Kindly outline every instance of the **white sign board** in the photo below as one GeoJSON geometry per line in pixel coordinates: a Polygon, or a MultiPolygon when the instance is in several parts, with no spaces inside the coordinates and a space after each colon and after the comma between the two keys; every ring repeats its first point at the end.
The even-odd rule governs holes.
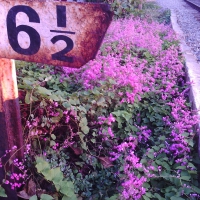
{"type": "Polygon", "coordinates": [[[15,0],[12,1],[0,0],[0,57],[5,58],[22,60],[48,64],[78,68],[88,62],[89,60],[94,59],[107,29],[112,19],[112,15],[107,5],[103,4],[62,2],[27,1],[15,0]]]}

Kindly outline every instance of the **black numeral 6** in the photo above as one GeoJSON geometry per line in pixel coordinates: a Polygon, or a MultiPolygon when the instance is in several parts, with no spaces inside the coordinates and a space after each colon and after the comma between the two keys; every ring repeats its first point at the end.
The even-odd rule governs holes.
{"type": "Polygon", "coordinates": [[[27,55],[31,55],[35,54],[39,51],[41,43],[41,41],[39,33],[33,28],[29,26],[25,25],[20,25],[16,27],[16,15],[20,12],[22,12],[26,14],[29,18],[29,22],[40,23],[40,19],[36,11],[30,7],[28,6],[22,5],[18,5],[11,8],[8,13],[6,21],[7,23],[7,27],[8,39],[10,44],[14,51],[15,51],[20,54],[27,55]],[[21,31],[25,32],[29,35],[30,39],[30,45],[29,47],[25,49],[20,47],[18,40],[18,35],[21,31]]]}

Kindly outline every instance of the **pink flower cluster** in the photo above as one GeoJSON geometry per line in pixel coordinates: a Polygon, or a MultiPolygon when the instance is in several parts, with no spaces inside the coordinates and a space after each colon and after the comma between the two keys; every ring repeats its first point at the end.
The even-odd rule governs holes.
{"type": "MultiPolygon", "coordinates": [[[[163,50],[164,40],[171,42],[177,39],[170,27],[154,22],[149,23],[148,21],[137,19],[125,19],[116,21],[112,23],[105,38],[101,49],[98,53],[96,59],[91,61],[80,69],[75,69],[65,68],[65,77],[73,77],[73,81],[82,85],[83,89],[88,90],[100,87],[106,82],[108,84],[102,89],[105,92],[114,91],[116,95],[120,100],[120,105],[123,103],[132,104],[141,99],[145,92],[153,92],[164,102],[169,102],[169,97],[171,102],[167,104],[171,110],[171,115],[163,117],[163,121],[167,127],[170,127],[170,136],[164,141],[165,147],[152,155],[155,157],[160,153],[164,152],[175,159],[175,162],[184,165],[190,151],[190,147],[184,136],[185,132],[189,133],[189,136],[193,136],[193,126],[197,123],[197,118],[189,111],[185,105],[184,95],[186,91],[182,93],[179,92],[177,87],[178,82],[184,82],[182,77],[184,76],[183,65],[179,59],[179,52],[176,46],[172,46],[163,50]],[[138,53],[144,49],[147,54],[145,59],[138,53]],[[148,56],[153,57],[153,62],[148,61],[148,56]]],[[[159,172],[162,171],[162,166],[154,167],[149,162],[149,166],[144,166],[140,161],[140,159],[136,152],[140,144],[147,143],[153,131],[146,126],[137,126],[138,131],[131,136],[124,139],[119,139],[117,144],[110,153],[110,161],[114,162],[118,159],[123,156],[124,159],[122,184],[123,188],[121,198],[126,200],[131,199],[140,200],[146,191],[143,185],[149,178],[154,177],[153,171],[159,172]],[[143,169],[143,174],[138,175],[138,169],[143,169]]],[[[99,125],[98,134],[103,137],[103,141],[116,139],[113,124],[118,120],[111,114],[104,115],[100,116],[96,119],[88,124],[99,125]]],[[[76,110],[64,111],[64,120],[68,127],[72,138],[76,135],[76,131],[70,125],[71,118],[78,120],[78,115],[76,110]]],[[[38,133],[35,128],[39,122],[37,118],[27,122],[27,126],[32,132],[31,137],[38,133]]],[[[60,113],[55,111],[59,104],[55,103],[51,110],[50,115],[55,117],[60,113]]],[[[72,145],[73,141],[65,139],[64,147],[68,147],[72,145]]],[[[58,142],[52,147],[55,151],[60,147],[58,142]]],[[[16,180],[21,176],[12,174],[11,179],[16,180]]],[[[30,146],[26,145],[26,151],[27,155],[30,151],[30,146]]],[[[140,124],[140,113],[135,119],[140,124]]],[[[64,74],[59,81],[63,82],[64,74]]],[[[19,169],[24,167],[18,164],[19,169]]],[[[99,149],[104,148],[100,144],[99,149]]],[[[18,187],[18,185],[12,185],[12,187],[18,187]]],[[[148,148],[145,155],[149,152],[148,148]]]]}
{"type": "Polygon", "coordinates": [[[139,200],[146,191],[144,187],[143,186],[144,182],[146,182],[146,178],[144,177],[138,177],[134,172],[135,170],[139,168],[143,168],[143,165],[139,162],[140,160],[135,154],[135,149],[137,145],[137,138],[131,136],[126,141],[119,145],[115,147],[115,152],[111,152],[110,155],[111,155],[110,160],[113,161],[117,159],[122,155],[120,154],[124,154],[126,155],[125,162],[123,167],[124,167],[125,180],[122,184],[123,187],[122,196],[123,199],[131,199],[133,196],[135,200],[139,200]]]}
{"type": "MultiPolygon", "coordinates": [[[[175,156],[182,154],[186,156],[190,149],[182,134],[186,131],[192,133],[192,127],[198,120],[194,117],[185,108],[184,94],[181,95],[176,86],[182,79],[184,75],[183,66],[179,59],[179,52],[176,46],[172,46],[164,50],[163,49],[164,40],[170,42],[178,40],[170,27],[154,22],[149,23],[148,21],[137,19],[116,20],[112,23],[104,40],[102,47],[95,60],[91,61],[81,69],[70,69],[66,68],[66,76],[73,74],[75,80],[82,84],[86,90],[101,86],[101,81],[105,81],[114,80],[114,82],[108,90],[116,90],[121,98],[121,103],[134,103],[137,98],[139,101],[143,93],[151,91],[158,95],[164,101],[171,97],[176,97],[173,102],[168,104],[172,110],[171,114],[173,118],[167,116],[162,119],[166,125],[171,127],[171,132],[170,139],[166,141],[166,148],[162,150],[169,154],[175,156]],[[144,49],[155,59],[153,64],[142,58],[138,58],[137,51],[144,49]],[[136,51],[136,56],[133,55],[136,51]]],[[[136,137],[131,137],[126,139],[120,144],[115,147],[113,152],[110,152],[110,160],[114,161],[119,158],[122,154],[126,154],[124,166],[124,173],[126,177],[122,185],[123,186],[122,199],[140,199],[145,192],[143,185],[147,178],[153,177],[152,170],[161,171],[161,165],[156,169],[152,166],[145,167],[140,163],[140,159],[135,154],[135,150],[137,146],[141,141],[146,142],[151,135],[151,131],[146,127],[137,127],[139,130],[136,137]],[[140,177],[135,174],[136,168],[143,168],[145,176],[140,177]]],[[[98,118],[98,123],[101,125],[107,124],[109,127],[112,123],[112,116],[106,117],[102,116],[98,118]]],[[[106,133],[101,130],[103,135],[108,134],[111,138],[115,137],[111,127],[108,128],[106,133]]],[[[140,115],[136,118],[140,121],[140,115]]]]}
{"type": "Polygon", "coordinates": [[[98,124],[102,125],[103,124],[105,123],[110,126],[114,121],[115,123],[115,119],[111,113],[107,118],[103,116],[98,117],[98,124]]]}
{"type": "Polygon", "coordinates": [[[171,113],[173,118],[172,123],[168,123],[172,129],[171,134],[170,141],[171,145],[168,147],[170,154],[171,152],[176,159],[177,156],[184,155],[186,158],[190,151],[190,148],[188,143],[185,139],[184,133],[189,133],[188,137],[189,136],[193,138],[195,134],[193,128],[194,130],[194,125],[196,125],[198,121],[198,119],[197,115],[192,115],[191,111],[188,110],[185,104],[186,100],[185,101],[184,96],[178,96],[180,97],[174,99],[171,103],[167,104],[171,106],[172,111],[171,113]]]}

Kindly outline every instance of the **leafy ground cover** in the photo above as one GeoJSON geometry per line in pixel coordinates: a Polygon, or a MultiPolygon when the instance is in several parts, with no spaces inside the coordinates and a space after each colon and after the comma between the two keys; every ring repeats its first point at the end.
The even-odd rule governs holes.
{"type": "MultiPolygon", "coordinates": [[[[198,199],[200,193],[197,166],[199,159],[195,152],[195,126],[197,122],[197,117],[191,109],[187,99],[189,85],[186,81],[184,69],[184,63],[179,50],[178,41],[170,26],[164,25],[149,19],[131,18],[113,21],[96,58],[80,69],[63,68],[23,62],[16,62],[25,146],[25,158],[23,162],[16,159],[10,162],[18,168],[18,173],[7,173],[0,190],[0,195],[5,196],[3,188],[5,184],[10,185],[13,189],[17,188],[21,197],[34,200],[39,198],[43,200],[54,199],[71,200],[75,199],[92,200],[145,200],[154,199],[165,200],[198,199]]],[[[14,147],[10,151],[14,152],[18,149],[14,147]]]]}

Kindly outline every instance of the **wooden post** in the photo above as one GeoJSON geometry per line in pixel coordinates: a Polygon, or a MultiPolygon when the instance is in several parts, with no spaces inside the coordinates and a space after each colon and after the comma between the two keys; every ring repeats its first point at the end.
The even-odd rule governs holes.
{"type": "MultiPolygon", "coordinates": [[[[23,157],[23,138],[21,124],[20,110],[19,107],[18,92],[16,76],[15,65],[14,60],[6,59],[0,59],[0,158],[4,155],[6,150],[12,149],[13,146],[17,146],[18,151],[16,153],[11,159],[18,158],[20,161],[23,157]]],[[[18,199],[15,191],[11,190],[9,186],[4,188],[6,189],[6,194],[8,195],[7,199],[11,199],[13,200],[18,199]]],[[[5,173],[3,168],[0,168],[0,183],[4,179],[5,173]]],[[[13,154],[7,156],[9,157],[5,157],[5,160],[9,158],[13,154]]],[[[0,198],[1,200],[6,198],[0,198]]],[[[12,166],[10,169],[13,170],[12,166]]]]}

